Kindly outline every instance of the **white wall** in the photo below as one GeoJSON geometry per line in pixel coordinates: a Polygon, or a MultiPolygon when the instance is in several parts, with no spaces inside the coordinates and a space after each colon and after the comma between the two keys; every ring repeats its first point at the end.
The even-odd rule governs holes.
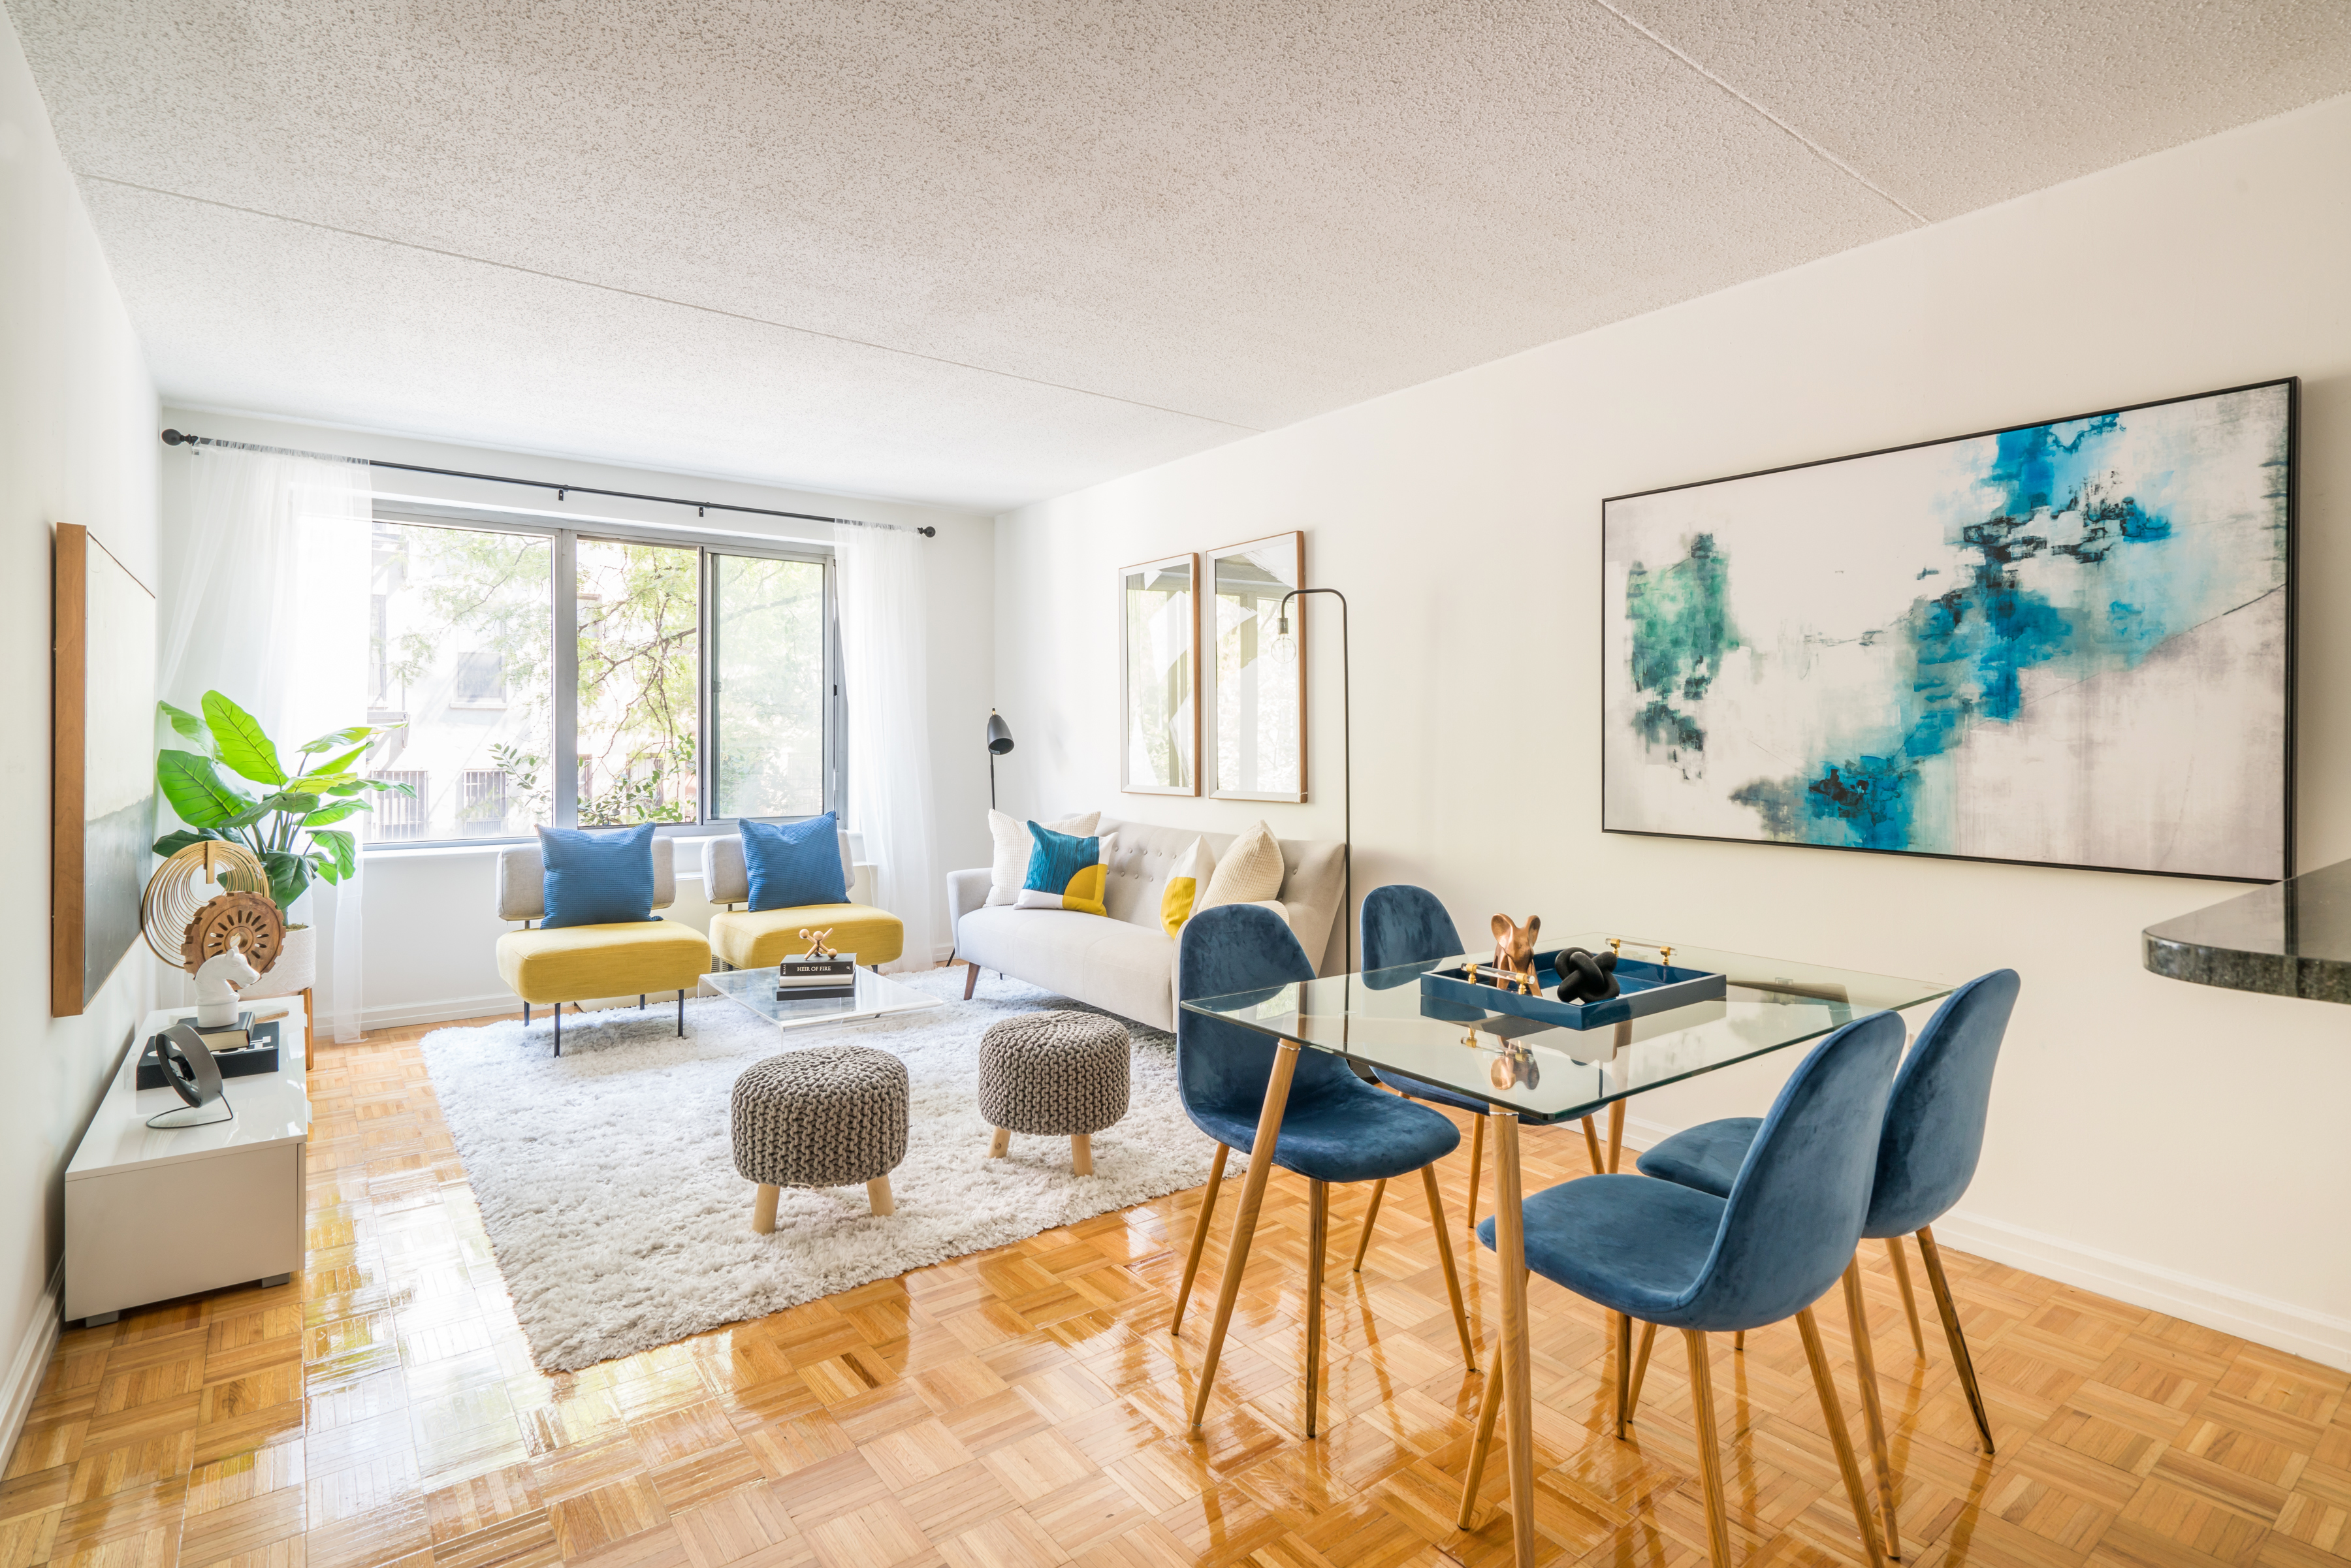
{"type": "Polygon", "coordinates": [[[57,1303],[44,1297],[62,1251],[62,1172],[152,995],[150,960],[136,947],[81,1017],[51,1019],[46,977],[49,936],[50,663],[52,525],[84,524],[151,588],[157,583],[155,392],[12,28],[0,16],[0,666],[9,673],[0,684],[0,811],[18,848],[8,897],[0,900],[0,950],[12,954],[15,974],[0,1018],[0,1453],[10,1446],[57,1327],[57,1303]]]}
{"type": "MultiPolygon", "coordinates": [[[[1896,973],[1960,977],[2007,964],[2025,977],[1980,1176],[1939,1232],[1955,1244],[2350,1367],[2351,1012],[2169,982],[2139,967],[2140,928],[2243,889],[2176,880],[1604,835],[1599,831],[1598,525],[1603,497],[2286,375],[2304,376],[2299,789],[2304,867],[2351,857],[2351,99],[2343,99],[1008,516],[997,533],[998,688],[1021,746],[1005,769],[1008,810],[1103,809],[1228,831],[1263,815],[1286,837],[1339,833],[1337,617],[1325,612],[1313,631],[1312,804],[1284,807],[1118,796],[1115,566],[1303,527],[1310,583],[1343,589],[1354,610],[1357,890],[1399,880],[1432,885],[1468,932],[1502,907],[1562,930],[1601,927],[1896,973]],[[1500,722],[1478,699],[1501,681],[1538,695],[1540,717],[1500,722]]],[[[1790,1061],[1645,1096],[1633,1112],[1653,1129],[1761,1107],[1790,1061]]]]}
{"type": "MultiPolygon", "coordinates": [[[[986,517],[872,498],[848,497],[175,406],[162,410],[163,424],[209,436],[484,474],[559,480],[607,489],[936,528],[936,536],[921,542],[929,569],[929,695],[938,863],[944,868],[987,862],[987,769],[981,734],[993,696],[993,521],[986,517]]],[[[517,1006],[497,977],[494,951],[496,936],[512,927],[496,919],[493,855],[484,849],[371,852],[364,875],[365,1018],[368,1027],[463,1018],[517,1006]]],[[[519,487],[455,481],[378,469],[377,491],[462,504],[531,507],[547,517],[694,523],[690,510],[575,494],[567,501],[519,487]]],[[[180,447],[162,458],[162,514],[166,566],[188,518],[190,466],[204,459],[180,447]]],[[[702,526],[806,539],[830,539],[831,525],[714,512],[702,526]]],[[[698,885],[682,882],[678,916],[702,923],[698,885]]],[[[945,956],[943,897],[935,947],[945,956]]],[[[322,942],[331,930],[331,911],[320,910],[322,942]]]]}

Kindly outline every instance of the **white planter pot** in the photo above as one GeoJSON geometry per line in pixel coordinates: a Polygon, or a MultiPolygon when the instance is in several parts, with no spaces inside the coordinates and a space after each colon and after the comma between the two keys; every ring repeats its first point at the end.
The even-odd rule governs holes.
{"type": "Polygon", "coordinates": [[[245,999],[292,996],[313,987],[316,982],[316,927],[308,925],[288,926],[279,956],[259,980],[243,988],[238,995],[245,999]]]}

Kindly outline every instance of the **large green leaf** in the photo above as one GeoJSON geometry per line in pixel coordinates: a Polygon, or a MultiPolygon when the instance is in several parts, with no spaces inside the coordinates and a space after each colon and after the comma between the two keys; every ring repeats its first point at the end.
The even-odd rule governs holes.
{"type": "Polygon", "coordinates": [[[312,868],[308,860],[301,855],[281,851],[268,851],[259,856],[270,878],[272,897],[282,910],[288,910],[308,888],[312,877],[312,868]]]}
{"type": "Polygon", "coordinates": [[[158,707],[170,722],[174,731],[208,757],[216,757],[216,747],[209,727],[202,717],[165,702],[159,702],[158,707]]]}
{"type": "Polygon", "coordinates": [[[220,759],[238,774],[257,783],[281,785],[287,779],[274,746],[256,719],[217,691],[206,692],[203,700],[204,714],[215,738],[220,759]]]}
{"type": "Polygon", "coordinates": [[[190,752],[167,749],[157,755],[157,783],[175,814],[184,822],[197,829],[218,828],[253,805],[254,800],[222,779],[211,758],[190,752]]]}
{"type": "Polygon", "coordinates": [[[299,776],[287,781],[286,789],[314,793],[325,793],[332,789],[350,784],[358,776],[349,772],[330,772],[323,770],[299,776]]]}
{"type": "Polygon", "coordinates": [[[319,777],[349,773],[355,773],[369,747],[363,744],[333,760],[318,764],[308,770],[305,777],[319,777]]]}
{"type": "Polygon", "coordinates": [[[318,793],[289,789],[275,792],[266,797],[259,804],[266,811],[303,815],[317,810],[321,802],[318,793]]]}
{"type": "Polygon", "coordinates": [[[346,831],[331,829],[312,832],[313,842],[323,856],[319,872],[329,883],[337,883],[355,870],[357,847],[355,835],[346,831]]]}
{"type": "Polygon", "coordinates": [[[265,801],[256,801],[243,810],[223,821],[217,825],[224,829],[236,829],[256,825],[273,813],[274,809],[265,801]]]}
{"type": "Polygon", "coordinates": [[[356,781],[358,789],[386,793],[395,793],[407,798],[413,798],[415,793],[414,787],[409,783],[390,781],[373,779],[363,779],[356,781]]]}
{"type": "Polygon", "coordinates": [[[301,825],[306,829],[316,829],[347,818],[358,812],[372,810],[372,807],[365,802],[354,800],[339,801],[306,815],[301,825]]]}
{"type": "Polygon", "coordinates": [[[299,748],[301,755],[308,756],[371,741],[380,731],[374,727],[360,725],[342,727],[306,743],[299,748]]]}
{"type": "Polygon", "coordinates": [[[227,839],[228,835],[214,830],[196,831],[182,830],[157,839],[152,847],[152,852],[159,856],[167,857],[190,845],[208,841],[218,841],[227,839]]]}

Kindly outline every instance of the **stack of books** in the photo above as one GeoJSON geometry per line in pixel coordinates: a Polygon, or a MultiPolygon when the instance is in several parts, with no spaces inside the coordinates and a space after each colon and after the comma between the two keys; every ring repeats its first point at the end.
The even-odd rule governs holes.
{"type": "Polygon", "coordinates": [[[785,958],[778,967],[777,999],[782,1001],[854,998],[855,993],[855,954],[836,954],[820,957],[785,958]]]}
{"type": "MultiPolygon", "coordinates": [[[[204,1041],[224,1078],[239,1077],[279,1071],[279,1021],[275,1019],[256,1022],[254,1011],[243,1010],[235,1025],[209,1027],[195,1026],[193,1013],[172,1020],[190,1023],[204,1041]]],[[[141,1090],[164,1087],[168,1082],[157,1051],[157,1035],[146,1040],[135,1074],[135,1087],[141,1090]]]]}

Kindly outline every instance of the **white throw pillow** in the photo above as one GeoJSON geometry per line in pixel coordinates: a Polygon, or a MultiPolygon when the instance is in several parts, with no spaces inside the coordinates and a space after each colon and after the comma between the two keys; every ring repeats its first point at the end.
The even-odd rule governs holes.
{"type": "MultiPolygon", "coordinates": [[[[1029,862],[1035,841],[1028,830],[1027,821],[990,810],[987,820],[993,842],[991,888],[985,903],[988,906],[1014,904],[1024,888],[1029,862]]],[[[1082,837],[1095,835],[1101,813],[1096,811],[1040,824],[1050,830],[1082,837]]]]}
{"type": "Polygon", "coordinates": [[[1183,925],[1188,921],[1213,875],[1217,861],[1203,838],[1196,838],[1179,859],[1163,890],[1161,918],[1164,931],[1172,938],[1179,936],[1183,925]]]}
{"type": "Polygon", "coordinates": [[[1196,903],[1195,911],[1226,904],[1257,903],[1277,898],[1284,883],[1285,870],[1280,848],[1267,824],[1260,821],[1247,831],[1219,857],[1205,893],[1196,903]]]}

